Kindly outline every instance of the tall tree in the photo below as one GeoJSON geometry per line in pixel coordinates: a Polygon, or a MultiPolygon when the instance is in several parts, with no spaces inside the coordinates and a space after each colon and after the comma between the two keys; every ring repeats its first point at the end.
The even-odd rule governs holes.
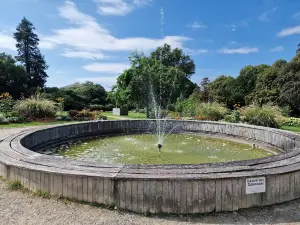
{"type": "Polygon", "coordinates": [[[46,80],[48,76],[46,72],[48,66],[45,61],[44,57],[41,53],[38,47],[39,43],[39,38],[34,32],[35,28],[31,22],[24,17],[20,23],[17,27],[15,34],[14,32],[14,37],[17,43],[16,45],[18,52],[18,56],[16,56],[16,60],[21,63],[24,67],[28,75],[28,87],[32,93],[38,88],[44,88],[46,80]]]}
{"type": "Polygon", "coordinates": [[[210,81],[208,77],[204,77],[200,83],[200,86],[202,94],[202,101],[207,103],[208,102],[210,101],[210,97],[209,88],[210,81]]]}

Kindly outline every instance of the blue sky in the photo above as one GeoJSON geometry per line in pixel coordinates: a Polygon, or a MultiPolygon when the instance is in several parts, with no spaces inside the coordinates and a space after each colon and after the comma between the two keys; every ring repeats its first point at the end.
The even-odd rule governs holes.
{"type": "Polygon", "coordinates": [[[0,27],[0,52],[5,52],[16,55],[14,40],[11,35],[24,15],[34,24],[41,40],[40,47],[49,65],[47,86],[64,86],[79,81],[89,80],[102,84],[107,90],[114,84],[117,76],[129,66],[128,55],[135,50],[150,51],[166,42],[172,46],[182,48],[186,53],[191,55],[196,64],[196,73],[192,76],[193,81],[199,83],[202,78],[207,76],[213,79],[222,74],[226,75],[237,76],[242,67],[249,64],[254,65],[264,63],[270,64],[279,59],[289,60],[294,56],[297,45],[300,40],[300,0],[253,0],[249,1],[233,0],[75,0],[71,1],[55,0],[1,0],[0,27]]]}

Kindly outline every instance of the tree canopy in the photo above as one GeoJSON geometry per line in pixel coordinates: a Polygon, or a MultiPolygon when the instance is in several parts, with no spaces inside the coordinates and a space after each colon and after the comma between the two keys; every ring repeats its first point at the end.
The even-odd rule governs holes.
{"type": "Polygon", "coordinates": [[[35,28],[31,22],[25,18],[23,18],[19,25],[18,25],[14,34],[14,37],[17,43],[16,45],[18,53],[16,60],[21,63],[24,67],[27,73],[28,77],[28,86],[29,92],[33,93],[38,88],[44,88],[48,76],[46,72],[48,66],[45,60],[38,47],[39,43],[39,38],[34,32],[35,28]]]}

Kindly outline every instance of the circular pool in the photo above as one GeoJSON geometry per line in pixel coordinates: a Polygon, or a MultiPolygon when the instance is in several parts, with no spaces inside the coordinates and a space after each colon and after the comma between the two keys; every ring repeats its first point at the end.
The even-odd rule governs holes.
{"type": "Polygon", "coordinates": [[[146,164],[195,164],[206,163],[225,162],[261,158],[277,154],[279,150],[257,146],[253,147],[253,144],[234,141],[223,138],[214,138],[207,135],[205,136],[192,133],[185,133],[183,134],[177,133],[168,135],[163,144],[163,148],[159,152],[154,135],[150,134],[119,135],[117,136],[103,136],[79,139],[79,140],[65,142],[61,144],[48,147],[47,149],[39,152],[40,153],[65,157],[80,160],[96,161],[102,163],[146,164]]]}
{"type": "MultiPolygon", "coordinates": [[[[84,145],[86,138],[102,142],[93,138],[101,136],[111,136],[107,140],[109,144],[114,143],[113,139],[128,138],[134,144],[141,135],[154,131],[153,121],[147,120],[129,120],[127,121],[103,121],[87,122],[28,130],[8,137],[0,142],[0,176],[6,179],[20,181],[24,186],[33,191],[41,190],[56,196],[107,205],[112,205],[122,209],[140,213],[172,213],[179,214],[229,211],[258,206],[270,205],[288,201],[300,197],[300,136],[290,132],[275,129],[247,125],[205,121],[166,121],[167,125],[179,127],[169,141],[171,151],[181,146],[182,151],[192,151],[194,147],[198,153],[193,157],[183,161],[184,156],[178,157],[181,153],[177,151],[175,159],[180,159],[177,164],[156,161],[159,164],[140,164],[136,162],[108,161],[86,160],[58,155],[41,154],[46,153],[50,146],[62,146],[63,143],[80,141],[84,145]],[[223,146],[227,156],[233,150],[235,145],[244,145],[246,150],[229,157],[229,162],[203,163],[194,163],[197,154],[203,150],[198,150],[198,139],[204,144],[208,140],[215,139],[214,144],[209,145],[209,153],[206,158],[222,158],[217,149],[221,151],[223,146]],[[256,150],[264,153],[253,159],[247,154],[256,150]],[[190,148],[183,149],[183,139],[190,139],[190,148]],[[267,149],[276,150],[279,154],[269,155],[267,149]],[[251,149],[254,143],[257,149],[251,149]],[[183,135],[180,139],[177,135],[183,135]],[[119,136],[125,134],[129,136],[119,136]],[[242,158],[233,158],[238,156],[242,158]]],[[[122,147],[119,139],[115,141],[120,147],[109,147],[104,151],[113,151],[122,147]]],[[[162,154],[168,154],[167,139],[166,144],[162,149],[162,154]]],[[[153,154],[159,156],[154,147],[153,154]]]]}

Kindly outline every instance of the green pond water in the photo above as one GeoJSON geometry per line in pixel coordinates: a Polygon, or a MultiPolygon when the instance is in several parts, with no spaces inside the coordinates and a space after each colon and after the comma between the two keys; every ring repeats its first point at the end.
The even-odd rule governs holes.
{"type": "Polygon", "coordinates": [[[170,134],[165,140],[160,153],[158,150],[154,134],[139,134],[133,135],[89,138],[70,142],[47,149],[48,154],[57,155],[70,158],[84,160],[89,160],[107,163],[145,164],[196,164],[203,163],[222,162],[260,158],[277,154],[276,151],[266,150],[258,147],[254,148],[249,144],[235,142],[223,139],[201,136],[194,134],[170,134]]]}

